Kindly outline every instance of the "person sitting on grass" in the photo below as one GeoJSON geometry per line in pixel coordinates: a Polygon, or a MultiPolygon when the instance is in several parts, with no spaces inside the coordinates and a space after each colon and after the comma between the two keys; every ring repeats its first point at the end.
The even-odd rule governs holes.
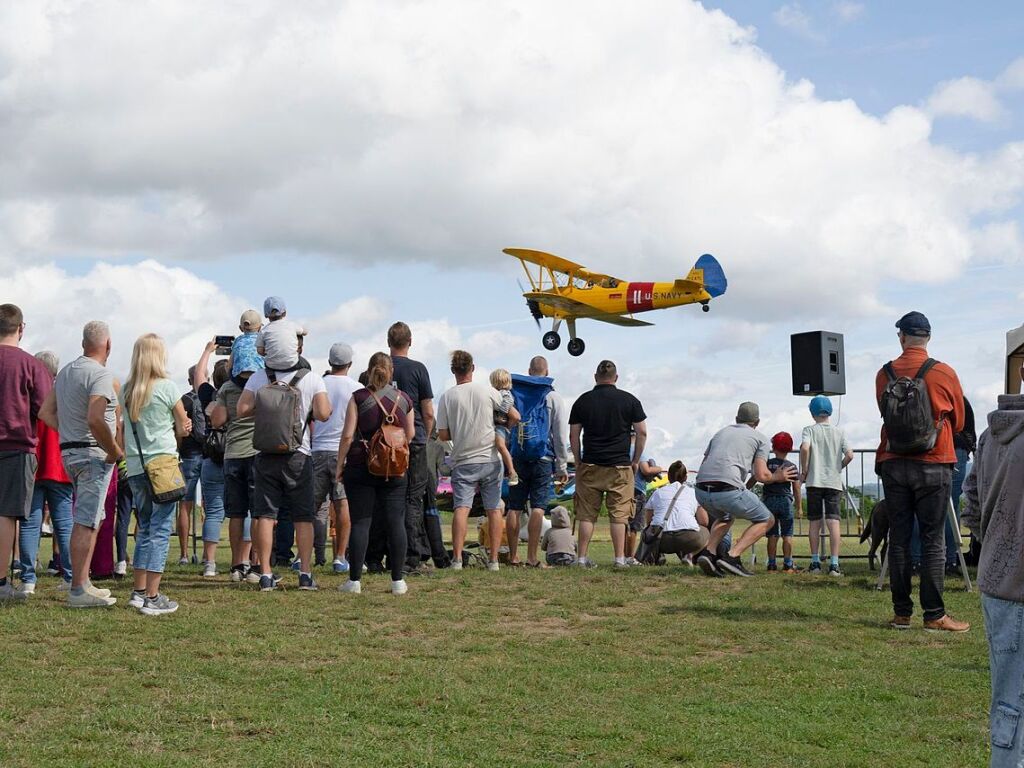
{"type": "Polygon", "coordinates": [[[510,433],[508,415],[509,411],[514,405],[514,400],[511,390],[512,386],[511,375],[507,370],[498,368],[490,374],[490,384],[501,395],[501,404],[494,410],[495,438],[495,447],[502,460],[509,486],[518,485],[519,480],[515,470],[511,454],[508,448],[508,442],[510,433]]]}
{"type": "Polygon", "coordinates": [[[801,480],[807,487],[808,500],[807,509],[811,563],[807,573],[820,575],[822,571],[819,549],[822,521],[827,526],[830,536],[830,553],[829,576],[843,576],[839,566],[839,556],[841,540],[840,521],[840,500],[843,490],[842,470],[853,460],[853,454],[842,431],[829,423],[832,412],[832,403],[828,397],[819,394],[810,401],[809,410],[816,423],[803,429],[800,450],[801,480]]]}
{"type": "MultiPolygon", "coordinates": [[[[802,493],[799,478],[788,482],[768,483],[763,486],[763,502],[775,518],[775,523],[767,535],[767,572],[778,572],[777,553],[779,539],[782,538],[783,560],[782,572],[790,574],[800,571],[794,564],[793,554],[794,502],[798,514],[802,505],[802,493]]],[[[768,471],[774,472],[781,468],[797,472],[797,466],[787,459],[793,448],[793,439],[788,432],[780,432],[773,436],[771,443],[774,456],[767,460],[768,471]]]]}
{"type": "Polygon", "coordinates": [[[541,548],[546,554],[546,563],[550,566],[571,566],[576,564],[576,546],[571,527],[571,520],[568,510],[563,506],[557,506],[551,510],[550,517],[552,526],[543,535],[541,542],[541,548]]]}

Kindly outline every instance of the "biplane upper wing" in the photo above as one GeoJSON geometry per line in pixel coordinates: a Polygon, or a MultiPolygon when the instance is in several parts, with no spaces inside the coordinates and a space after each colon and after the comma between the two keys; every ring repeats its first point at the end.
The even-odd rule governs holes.
{"type": "Polygon", "coordinates": [[[619,315],[605,312],[582,302],[573,299],[548,292],[539,291],[524,294],[525,298],[553,308],[568,316],[592,319],[622,326],[633,327],[649,326],[654,324],[623,315],[619,315]]]}
{"type": "Polygon", "coordinates": [[[590,270],[576,263],[549,253],[531,249],[513,248],[506,248],[502,251],[519,259],[554,271],[597,283],[607,281],[624,282],[612,276],[590,270]]]}

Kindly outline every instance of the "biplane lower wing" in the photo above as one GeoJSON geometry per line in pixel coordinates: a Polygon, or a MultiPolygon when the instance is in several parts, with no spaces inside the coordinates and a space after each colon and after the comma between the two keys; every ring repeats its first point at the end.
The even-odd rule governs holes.
{"type": "Polygon", "coordinates": [[[608,313],[586,304],[569,298],[545,292],[532,292],[523,295],[529,300],[535,301],[542,306],[547,306],[568,317],[593,319],[625,327],[640,327],[653,325],[654,324],[623,315],[608,313]]]}

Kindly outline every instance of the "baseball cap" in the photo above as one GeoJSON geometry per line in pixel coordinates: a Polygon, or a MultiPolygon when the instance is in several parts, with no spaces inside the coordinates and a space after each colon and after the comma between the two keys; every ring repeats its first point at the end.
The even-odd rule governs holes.
{"type": "Polygon", "coordinates": [[[342,342],[338,342],[331,346],[328,359],[331,366],[340,367],[351,364],[353,357],[353,349],[349,344],[342,342]]]}
{"type": "Polygon", "coordinates": [[[266,298],[263,305],[264,315],[268,318],[285,314],[287,310],[285,302],[283,298],[276,296],[271,296],[266,298]]]}
{"type": "Polygon", "coordinates": [[[256,329],[262,326],[262,318],[256,310],[252,309],[248,309],[242,313],[239,324],[241,328],[247,331],[257,330],[256,329]]]}
{"type": "Polygon", "coordinates": [[[896,324],[896,328],[906,335],[910,336],[927,337],[931,335],[931,327],[929,321],[925,315],[916,311],[911,311],[900,318],[896,324]]]}
{"type": "Polygon", "coordinates": [[[744,423],[748,424],[759,421],[759,407],[756,403],[747,401],[741,404],[738,409],[736,419],[737,423],[744,423]]]}
{"type": "Polygon", "coordinates": [[[772,437],[771,442],[773,450],[781,452],[791,452],[793,449],[793,440],[791,435],[786,432],[779,432],[772,437]]]}
{"type": "Polygon", "coordinates": [[[829,415],[833,414],[833,408],[831,400],[827,396],[821,395],[817,395],[809,402],[809,409],[812,416],[829,415]]]}

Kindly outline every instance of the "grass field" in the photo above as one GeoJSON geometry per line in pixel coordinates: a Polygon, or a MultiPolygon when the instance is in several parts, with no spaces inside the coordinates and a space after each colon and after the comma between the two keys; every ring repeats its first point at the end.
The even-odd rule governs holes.
{"type": "MultiPolygon", "coordinates": [[[[283,591],[266,595],[222,577],[204,581],[193,567],[170,567],[164,589],[183,606],[176,615],[148,619],[125,607],[128,583],[111,585],[120,603],[109,611],[74,612],[63,607],[52,579],[44,577],[30,605],[0,607],[5,646],[0,658],[0,766],[404,766],[981,766],[987,759],[988,658],[977,597],[955,582],[946,590],[949,611],[975,625],[966,636],[932,635],[919,628],[902,634],[884,627],[891,611],[887,593],[877,593],[865,562],[850,560],[845,578],[776,575],[712,580],[678,565],[616,572],[612,568],[443,572],[412,579],[408,596],[388,595],[388,576],[366,576],[361,597],[337,593],[340,576],[318,574],[321,592],[298,592],[290,573],[283,591]]],[[[611,562],[606,542],[595,551],[600,563],[611,562]]]]}

